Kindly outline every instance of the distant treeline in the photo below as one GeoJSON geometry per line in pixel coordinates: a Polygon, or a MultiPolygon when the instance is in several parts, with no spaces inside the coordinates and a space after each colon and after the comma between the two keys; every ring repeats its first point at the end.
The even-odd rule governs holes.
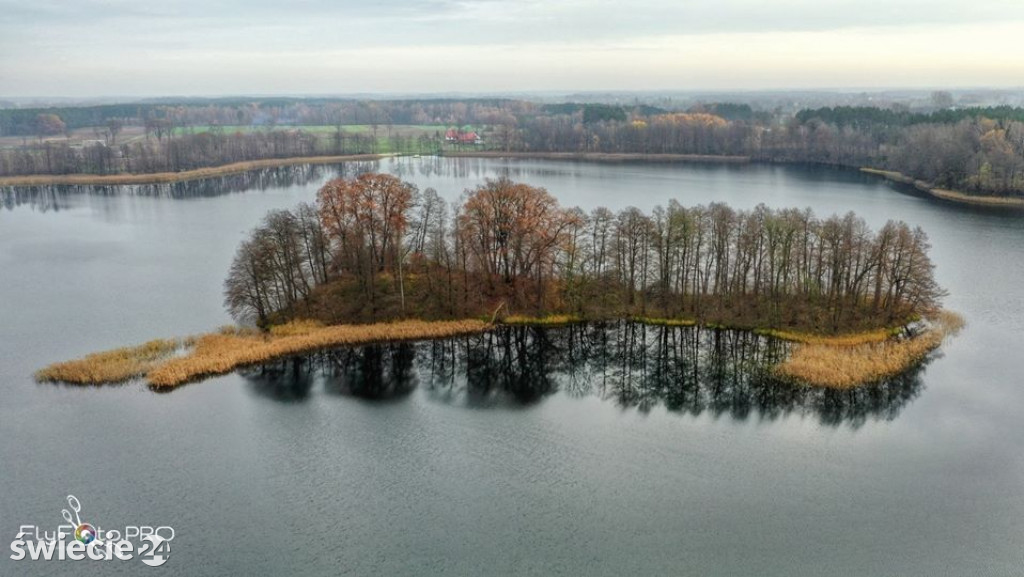
{"type": "Polygon", "coordinates": [[[238,250],[225,285],[226,305],[233,316],[263,325],[297,315],[335,323],[407,317],[444,318],[514,313],[579,315],[588,318],[636,316],[694,319],[706,323],[832,332],[900,324],[936,308],[944,292],[935,284],[925,232],[894,221],[875,232],[853,213],[821,219],[804,209],[773,210],[762,205],[748,212],[717,204],[687,208],[674,201],[647,214],[633,207],[621,211],[564,209],[545,190],[503,179],[485,181],[450,207],[431,188],[423,192],[391,175],[367,173],[352,179],[333,179],[319,191],[317,204],[271,212],[238,250]]]}
{"type": "Polygon", "coordinates": [[[1007,106],[985,107],[972,107],[940,110],[926,113],[891,108],[839,106],[803,110],[797,113],[796,119],[803,123],[816,119],[840,127],[852,126],[856,128],[889,127],[899,127],[917,124],[954,124],[963,120],[984,117],[992,120],[1024,122],[1024,108],[1007,106]]]}
{"type": "Polygon", "coordinates": [[[437,153],[441,147],[432,139],[417,139],[397,134],[379,139],[370,134],[355,134],[339,131],[326,136],[299,130],[254,131],[245,133],[214,130],[172,137],[168,135],[134,141],[116,146],[98,143],[75,147],[63,142],[45,142],[26,147],[0,150],[0,176],[37,175],[148,173],[176,172],[249,161],[268,159],[379,153],[382,145],[389,150],[415,151],[419,153],[437,153]]]}
{"type": "Polygon", "coordinates": [[[494,112],[516,111],[523,107],[540,108],[531,103],[500,99],[451,99],[368,101],[325,99],[280,98],[246,99],[229,98],[162,101],[77,107],[0,109],[0,136],[40,136],[39,115],[54,115],[61,119],[67,130],[96,127],[104,129],[111,120],[137,126],[162,125],[182,128],[192,126],[295,126],[308,125],[329,126],[337,124],[456,124],[481,123],[491,120],[494,112]]]}
{"type": "Polygon", "coordinates": [[[927,113],[868,107],[842,107],[805,110],[789,118],[731,103],[711,103],[680,111],[668,111],[646,105],[628,106],[585,103],[542,104],[502,99],[447,100],[355,101],[271,99],[258,101],[202,101],[174,104],[156,103],[39,110],[0,110],[0,135],[23,135],[26,145],[0,150],[0,177],[12,175],[176,171],[231,162],[290,156],[378,152],[435,153],[463,145],[444,140],[445,127],[477,126],[482,142],[472,150],[539,153],[549,152],[735,155],[768,162],[814,163],[850,167],[870,167],[896,171],[939,187],[981,194],[1024,195],[1024,109],[1009,107],[945,109],[927,113]],[[104,141],[76,147],[59,140],[45,138],[90,125],[104,141]],[[131,124],[144,127],[145,139],[118,144],[118,133],[131,124]],[[415,139],[390,132],[392,125],[424,125],[438,129],[421,131],[415,139]],[[351,125],[372,125],[371,132],[349,133],[342,128],[351,125]],[[267,127],[257,133],[234,131],[233,126],[267,127]],[[308,131],[292,127],[333,126],[334,130],[308,131]]]}

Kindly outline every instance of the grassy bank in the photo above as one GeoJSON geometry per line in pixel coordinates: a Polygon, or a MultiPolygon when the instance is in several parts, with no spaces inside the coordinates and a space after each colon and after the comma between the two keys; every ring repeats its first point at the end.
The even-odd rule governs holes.
{"type": "Polygon", "coordinates": [[[387,155],[361,154],[363,155],[323,156],[264,159],[177,172],[97,175],[93,174],[43,175],[16,176],[0,177],[0,186],[84,185],[113,185],[158,184],[210,178],[245,172],[259,169],[308,164],[330,164],[351,161],[362,161],[379,160],[387,155]]]}
{"type": "Polygon", "coordinates": [[[477,320],[431,322],[409,321],[363,325],[324,326],[314,322],[298,321],[274,328],[269,334],[231,328],[182,340],[153,341],[137,347],[131,347],[88,355],[81,359],[51,365],[36,373],[37,380],[89,385],[120,382],[143,376],[154,388],[170,388],[210,376],[224,374],[244,366],[327,348],[378,342],[448,337],[483,331],[491,325],[477,320]]]}
{"type": "Polygon", "coordinates": [[[948,311],[943,311],[927,320],[928,328],[922,333],[906,339],[887,338],[880,341],[850,342],[833,342],[829,339],[797,345],[786,360],[776,367],[777,374],[801,383],[831,388],[846,389],[898,375],[918,363],[942,344],[945,339],[958,333],[965,324],[961,316],[948,311]]]}
{"type": "Polygon", "coordinates": [[[907,176],[899,172],[883,170],[866,167],[859,169],[865,173],[883,177],[891,181],[909,185],[936,198],[953,202],[978,206],[1012,208],[1024,208],[1024,197],[1014,197],[971,194],[934,187],[930,183],[907,176]]]}

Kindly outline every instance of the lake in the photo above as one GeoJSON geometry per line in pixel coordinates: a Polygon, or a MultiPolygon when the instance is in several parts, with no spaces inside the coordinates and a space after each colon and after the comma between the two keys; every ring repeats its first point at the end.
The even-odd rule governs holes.
{"type": "Polygon", "coordinates": [[[140,563],[12,562],[8,545],[22,525],[57,526],[68,493],[80,498],[84,518],[104,527],[168,524],[176,533],[168,566],[175,574],[530,575],[1021,575],[1024,559],[1024,215],[952,206],[855,172],[797,167],[582,163],[526,160],[409,158],[342,166],[292,167],[176,185],[125,187],[67,187],[0,191],[0,464],[0,575],[135,574],[140,563]],[[829,394],[764,383],[735,364],[735,350],[756,356],[777,354],[764,341],[735,333],[629,325],[510,330],[461,339],[340,350],[218,377],[158,395],[140,383],[93,388],[34,383],[32,372],[51,362],[150,339],[199,333],[231,322],[222,305],[221,284],[238,243],[268,210],[311,200],[326,179],[376,167],[454,200],[468,187],[501,174],[547,188],[565,206],[649,209],[674,198],[687,205],[724,201],[737,208],[809,206],[819,215],[855,211],[877,229],[888,219],[902,219],[930,234],[937,281],[951,292],[946,304],[966,317],[968,328],[918,371],[874,389],[829,394]]]}

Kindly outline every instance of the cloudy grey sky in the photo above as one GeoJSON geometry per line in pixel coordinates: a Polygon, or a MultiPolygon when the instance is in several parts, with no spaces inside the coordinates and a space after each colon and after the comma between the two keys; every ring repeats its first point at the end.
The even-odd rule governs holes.
{"type": "Polygon", "coordinates": [[[1021,86],[1024,82],[1024,0],[371,0],[0,0],[0,96],[43,96],[289,94],[377,92],[470,92],[612,90],[708,90],[805,88],[1021,86]]]}

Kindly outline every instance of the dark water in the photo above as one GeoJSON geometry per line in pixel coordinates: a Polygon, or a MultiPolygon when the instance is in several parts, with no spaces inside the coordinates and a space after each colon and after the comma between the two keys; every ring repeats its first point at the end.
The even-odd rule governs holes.
{"type": "Polygon", "coordinates": [[[448,341],[359,348],[282,362],[155,395],[139,383],[99,389],[36,385],[30,373],[49,362],[146,339],[204,331],[229,321],[221,307],[220,284],[237,243],[267,210],[310,199],[325,178],[367,166],[283,169],[176,186],[0,191],[0,519],[0,576],[155,572],[139,563],[11,562],[7,546],[21,524],[57,525],[67,493],[78,495],[87,516],[104,526],[171,524],[177,533],[166,569],[176,574],[395,574],[1006,575],[1024,574],[1024,215],[963,209],[905,193],[855,173],[775,167],[613,165],[425,159],[383,162],[380,167],[453,198],[485,177],[501,174],[545,186],[566,205],[650,208],[673,197],[688,205],[722,200],[736,206],[810,206],[821,214],[854,210],[876,226],[896,217],[929,231],[939,281],[952,292],[947,302],[970,322],[965,332],[923,369],[875,389],[843,394],[799,390],[766,381],[756,366],[779,351],[747,334],[621,325],[540,330],[520,329],[448,341]]]}

